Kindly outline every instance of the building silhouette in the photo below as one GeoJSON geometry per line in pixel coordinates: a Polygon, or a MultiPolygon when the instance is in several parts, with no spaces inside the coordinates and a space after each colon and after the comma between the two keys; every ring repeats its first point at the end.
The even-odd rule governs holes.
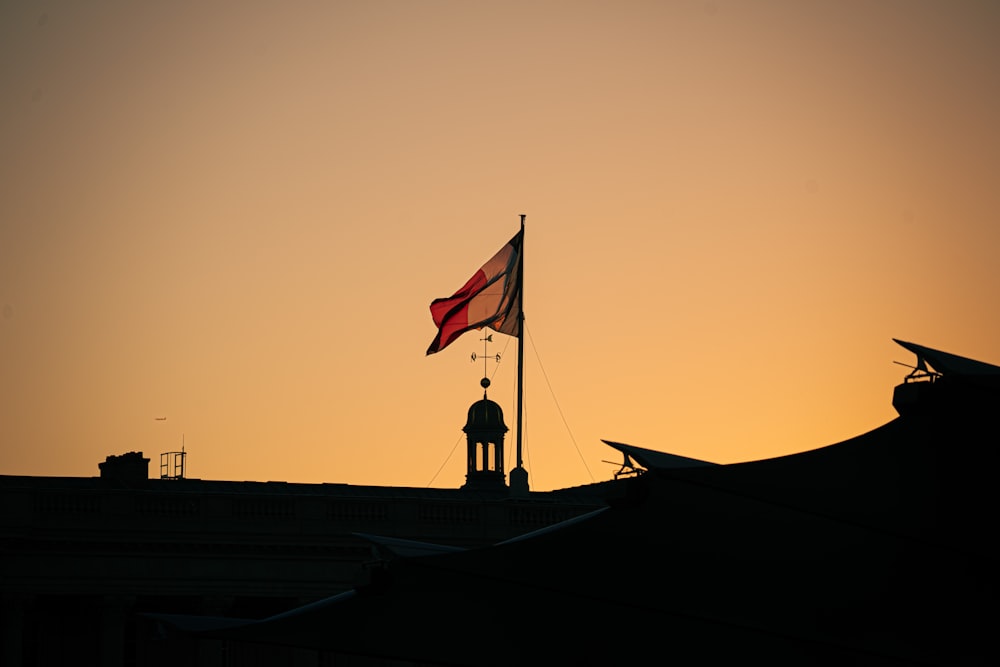
{"type": "Polygon", "coordinates": [[[730,465],[715,465],[609,441],[639,473],[600,484],[518,498],[485,477],[502,445],[502,413],[474,404],[467,423],[469,467],[465,488],[449,490],[124,479],[87,479],[3,478],[4,575],[5,664],[55,664],[88,650],[107,664],[468,665],[629,664],[647,660],[687,665],[985,665],[999,662],[993,634],[997,619],[998,552],[992,530],[998,506],[995,482],[1000,367],[898,340],[918,361],[892,393],[898,418],[845,442],[788,456],[730,465]],[[21,638],[17,654],[6,641],[21,638]]]}
{"type": "Polygon", "coordinates": [[[100,476],[85,478],[0,476],[0,618],[2,622],[0,665],[41,667],[68,664],[147,665],[320,664],[321,656],[309,651],[264,648],[178,637],[160,638],[145,614],[160,613],[261,618],[352,589],[377,550],[361,533],[468,548],[484,546],[603,507],[602,484],[512,497],[503,478],[503,436],[507,430],[500,407],[485,397],[470,407],[464,428],[468,441],[468,467],[463,487],[447,489],[185,479],[177,453],[166,453],[159,478],[149,476],[149,459],[141,451],[109,456],[99,464],[100,476]]]}

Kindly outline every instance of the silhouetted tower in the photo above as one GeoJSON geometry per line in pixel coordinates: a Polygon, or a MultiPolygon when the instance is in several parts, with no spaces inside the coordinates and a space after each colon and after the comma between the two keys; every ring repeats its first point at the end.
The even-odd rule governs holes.
{"type": "Polygon", "coordinates": [[[467,422],[463,429],[467,436],[467,476],[463,489],[489,490],[506,490],[504,467],[504,438],[508,428],[504,422],[503,412],[500,406],[487,398],[486,390],[490,383],[486,377],[480,382],[484,390],[483,399],[469,407],[467,422]]]}

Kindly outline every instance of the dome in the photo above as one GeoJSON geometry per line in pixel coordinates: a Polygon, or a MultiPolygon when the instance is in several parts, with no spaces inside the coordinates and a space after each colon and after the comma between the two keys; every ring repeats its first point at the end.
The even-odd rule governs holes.
{"type": "Polygon", "coordinates": [[[496,403],[490,400],[484,398],[469,407],[467,422],[463,430],[467,433],[471,431],[479,431],[488,430],[506,432],[508,429],[504,422],[503,412],[500,406],[496,403]]]}

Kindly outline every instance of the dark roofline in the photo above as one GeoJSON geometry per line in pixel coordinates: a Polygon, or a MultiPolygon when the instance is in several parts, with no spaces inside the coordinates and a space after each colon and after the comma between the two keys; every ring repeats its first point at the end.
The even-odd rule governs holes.
{"type": "Polygon", "coordinates": [[[108,480],[97,477],[77,477],[0,475],[0,489],[18,489],[68,491],[96,491],[119,490],[179,494],[223,494],[293,496],[313,496],[363,498],[411,498],[427,500],[511,501],[534,502],[550,500],[554,502],[570,502],[577,499],[588,502],[601,497],[606,482],[549,491],[532,491],[527,498],[513,498],[496,492],[451,488],[357,485],[342,483],[299,483],[279,481],[242,481],[148,478],[132,486],[109,485],[108,480]]]}

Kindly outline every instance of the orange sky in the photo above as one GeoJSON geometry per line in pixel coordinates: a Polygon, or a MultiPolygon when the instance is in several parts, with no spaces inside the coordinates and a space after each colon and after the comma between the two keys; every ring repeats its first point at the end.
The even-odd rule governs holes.
{"type": "MultiPolygon", "coordinates": [[[[468,334],[436,356],[423,355],[434,334],[428,303],[453,292],[517,231],[519,213],[527,214],[526,261],[526,462],[536,491],[610,478],[618,457],[600,438],[726,463],[807,450],[860,434],[892,418],[891,393],[913,359],[892,337],[999,364],[1000,192],[1000,3],[982,2],[699,2],[63,2],[3,3],[0,22],[0,474],[93,476],[106,456],[141,449],[158,475],[159,453],[187,446],[189,476],[214,479],[458,487],[464,480],[462,428],[467,407],[481,396],[478,335],[468,334]]],[[[490,353],[506,350],[490,393],[514,423],[515,344],[498,335],[490,353]]]]}

